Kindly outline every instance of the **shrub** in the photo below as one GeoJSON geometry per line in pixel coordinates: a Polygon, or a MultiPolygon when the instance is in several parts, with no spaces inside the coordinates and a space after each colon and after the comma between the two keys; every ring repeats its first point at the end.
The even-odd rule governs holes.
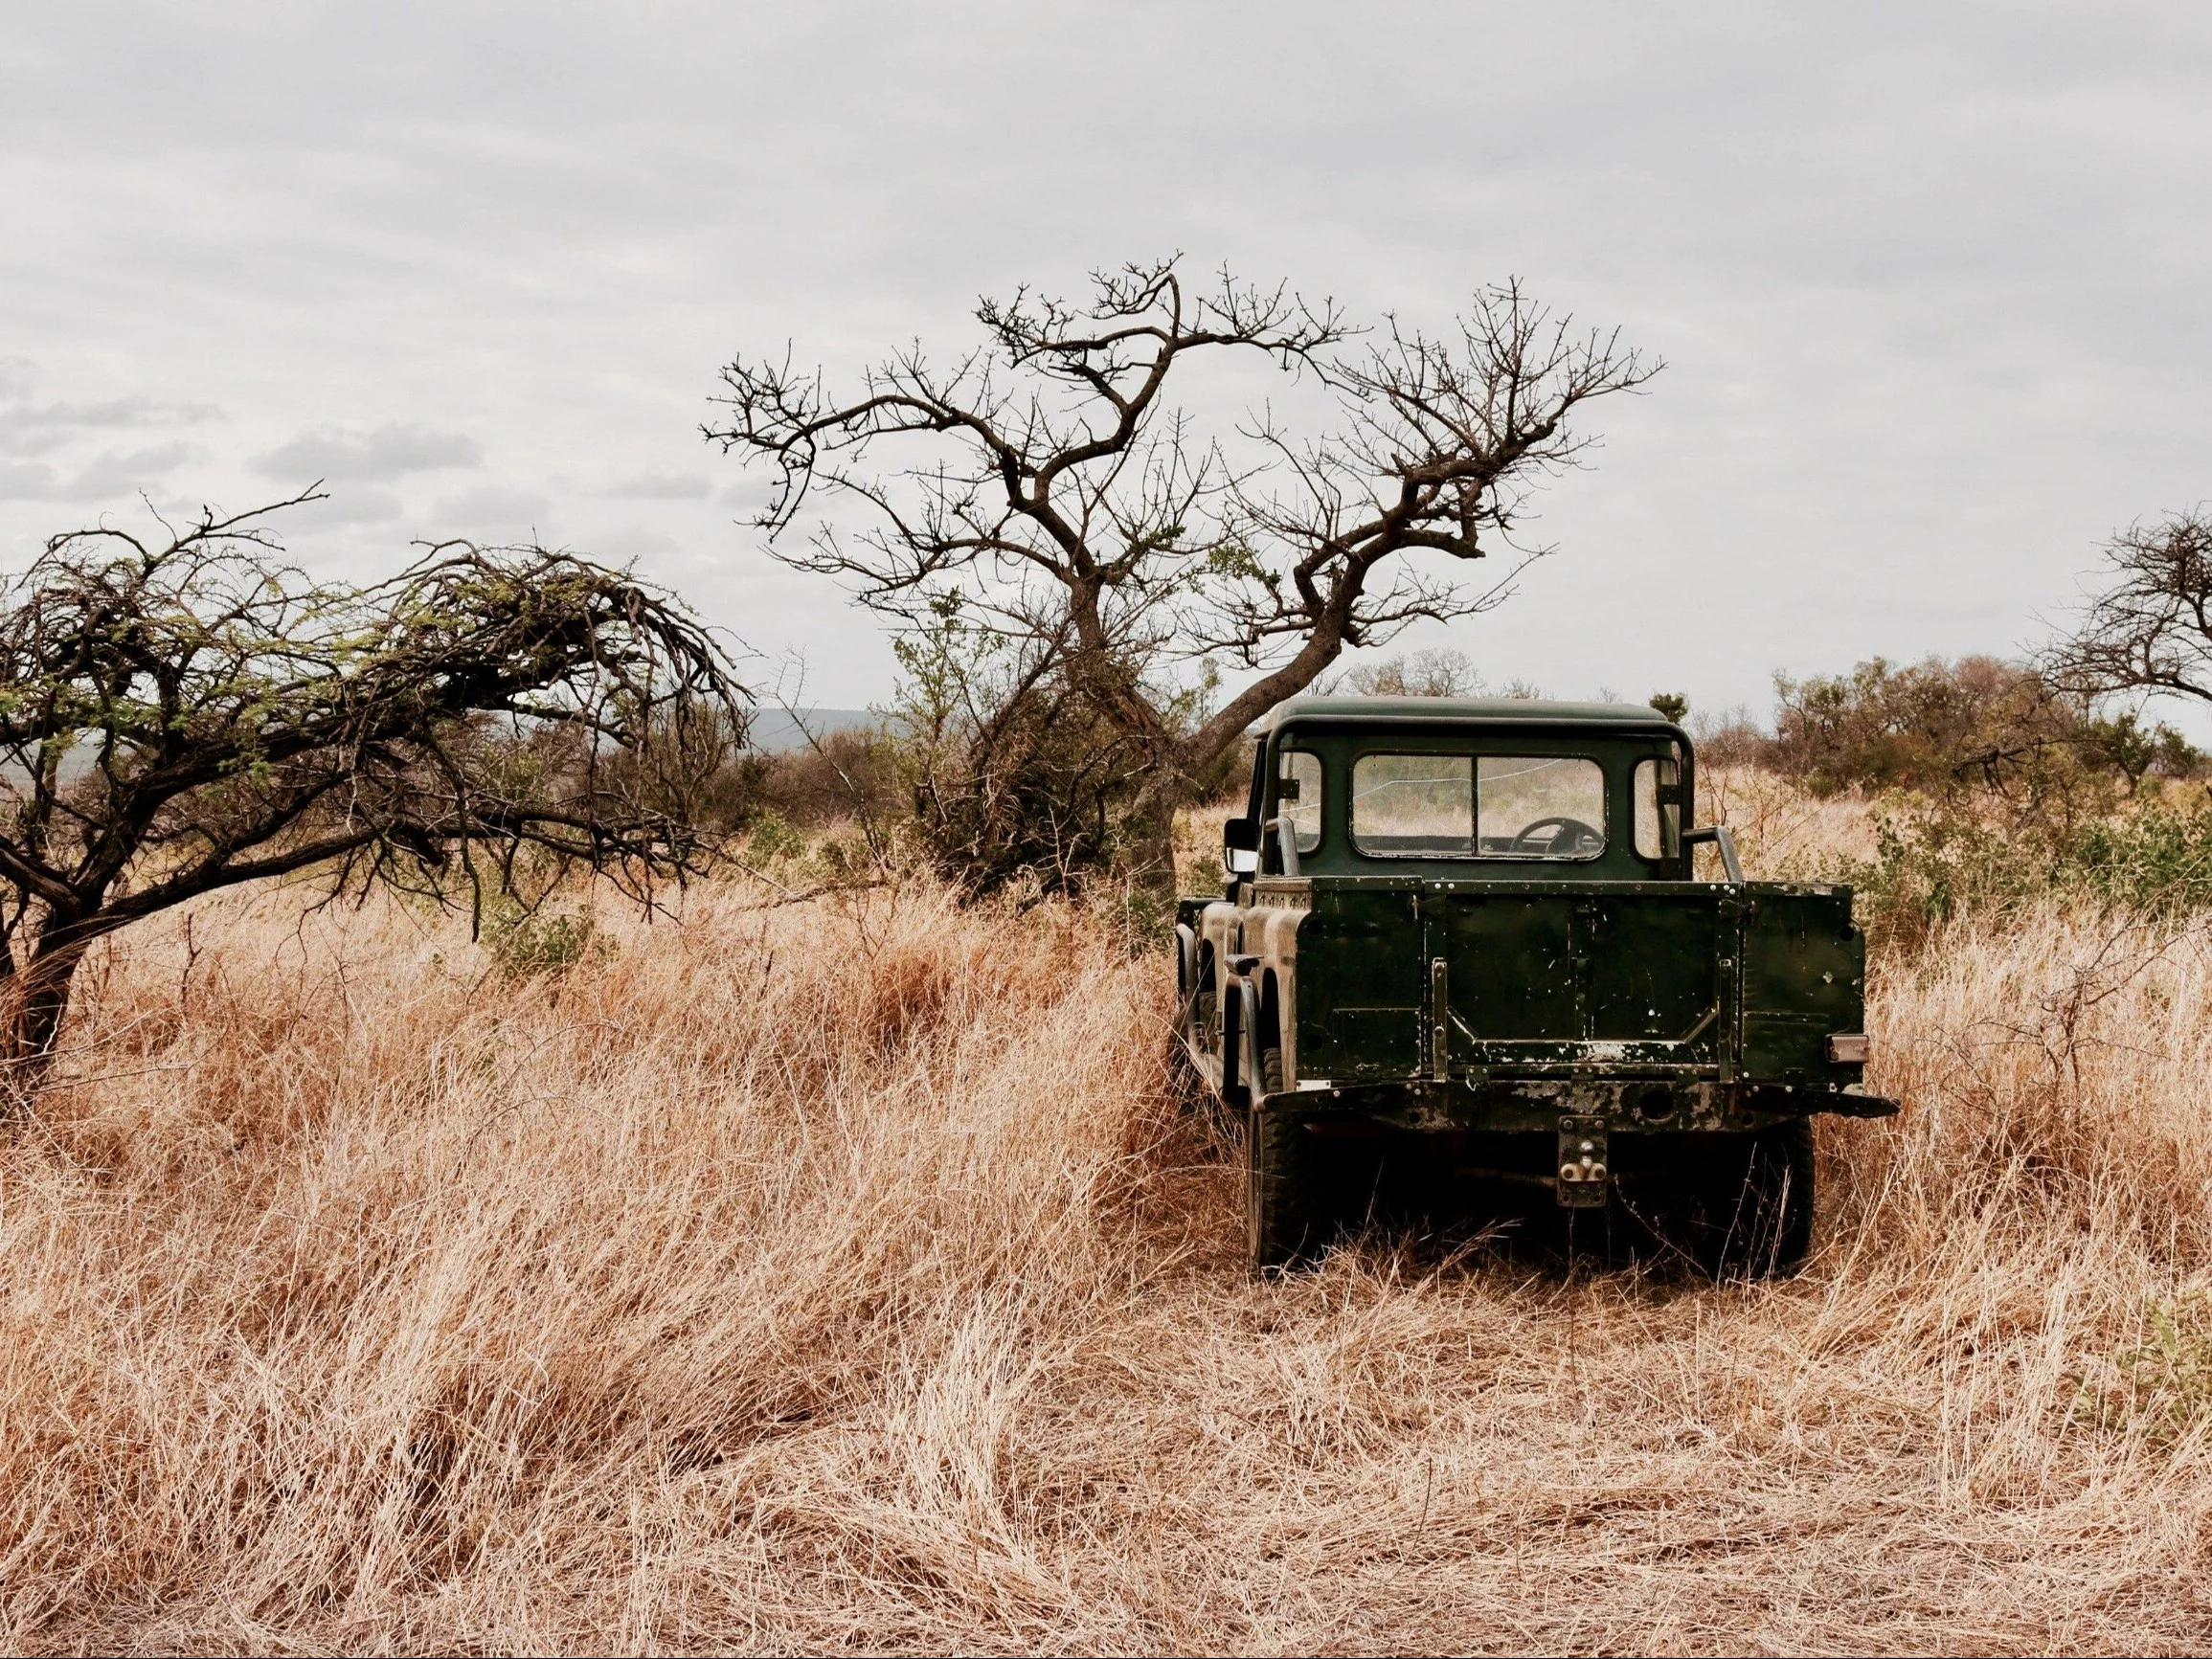
{"type": "Polygon", "coordinates": [[[743,844],[747,862],[756,865],[770,864],[802,854],[806,846],[805,837],[775,811],[763,811],[749,824],[743,844]]]}
{"type": "Polygon", "coordinates": [[[1354,663],[1317,684],[1316,691],[1324,695],[1419,696],[1446,698],[1479,697],[1490,693],[1486,681],[1464,652],[1450,648],[1431,648],[1370,662],[1354,663]]]}
{"type": "Polygon", "coordinates": [[[2102,809],[2120,781],[2132,792],[2150,775],[2194,776],[2205,759],[2168,726],[2144,726],[2134,713],[2097,719],[2085,700],[2053,684],[2037,667],[1983,656],[1937,659],[1901,667],[1876,657],[1844,675],[1795,680],[1778,675],[1775,731],[1758,759],[1823,795],[1849,789],[1917,791],[1935,796],[1976,794],[2001,798],[2024,813],[2076,817],[2102,809]]]}
{"type": "Polygon", "coordinates": [[[1772,755],[1773,738],[1760,727],[1749,708],[1741,706],[1718,715],[1702,710],[1691,712],[1686,721],[1702,765],[1730,767],[1757,767],[1780,770],[1772,755]]]}
{"type": "Polygon", "coordinates": [[[2201,1289],[2151,1299],[2144,1308],[2145,1338],[2119,1352],[2082,1382],[2075,1404],[2075,1418],[2110,1430],[2138,1432],[2161,1446],[2177,1442],[2212,1414],[2212,1298],[2201,1289]]]}
{"type": "Polygon", "coordinates": [[[899,744],[893,736],[879,728],[828,731],[797,750],[763,756],[756,797],[758,809],[791,825],[811,830],[856,819],[890,820],[912,805],[902,784],[899,744]]]}
{"type": "MultiPolygon", "coordinates": [[[[914,811],[913,828],[929,863],[971,897],[1008,889],[1076,896],[1102,881],[1112,884],[1125,853],[1144,836],[1137,796],[1151,773],[1145,748],[1124,723],[1101,707],[1137,682],[1134,668],[1119,660],[1110,664],[1112,684],[1078,683],[1055,647],[971,621],[950,598],[937,611],[936,625],[893,642],[903,674],[892,706],[893,754],[914,811]]],[[[1208,669],[1184,686],[1145,684],[1142,695],[1182,731],[1195,729],[1209,706],[1218,681],[1208,669]]],[[[1195,799],[1222,787],[1243,746],[1231,743],[1187,783],[1195,799]]]]}
{"type": "Polygon", "coordinates": [[[2048,896],[2086,899],[2106,908],[2145,916],[2170,916],[2212,908],[2212,803],[2181,804],[2155,796],[2113,813],[2070,823],[2032,818],[2007,819],[1971,801],[1895,796],[1874,812],[1876,857],[1849,871],[1870,931],[1910,945],[1935,924],[1971,909],[2009,908],[2048,896]]]}
{"type": "Polygon", "coordinates": [[[495,917],[485,932],[485,945],[503,977],[523,978],[568,969],[587,960],[598,961],[611,957],[615,952],[589,912],[580,910],[573,912],[510,912],[495,917]]]}

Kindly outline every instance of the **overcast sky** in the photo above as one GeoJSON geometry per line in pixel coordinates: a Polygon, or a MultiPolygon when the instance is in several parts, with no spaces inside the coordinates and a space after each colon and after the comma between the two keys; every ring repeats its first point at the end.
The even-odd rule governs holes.
{"type": "Polygon", "coordinates": [[[1571,695],[1682,688],[1703,707],[1766,703],[1772,671],[1834,671],[1866,656],[2017,649],[2066,604],[2115,526],[2212,496],[2212,10],[2189,6],[1138,5],[541,5],[94,4],[10,7],[0,51],[0,561],[136,498],[244,505],[327,476],[335,500],[294,523],[293,549],[318,571],[366,575],[396,567],[414,536],[537,537],[641,564],[766,653],[805,652],[811,702],[858,706],[889,691],[890,653],[832,585],[779,569],[737,520],[755,486],[697,437],[722,361],[784,345],[840,376],[908,338],[961,345],[975,296],[1023,282],[1072,292],[1089,267],[1170,251],[1433,325],[1505,276],[1668,361],[1647,396],[1602,404],[1592,466],[1546,492],[1538,533],[1559,548],[1503,610],[1404,643],[1456,643],[1491,674],[1571,695]]]}

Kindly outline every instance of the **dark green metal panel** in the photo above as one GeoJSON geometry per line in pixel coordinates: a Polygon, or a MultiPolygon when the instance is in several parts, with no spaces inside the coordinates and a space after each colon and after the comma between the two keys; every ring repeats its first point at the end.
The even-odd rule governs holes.
{"type": "Polygon", "coordinates": [[[1421,1010],[1411,1007],[1369,1007],[1348,1006],[1336,1009],[1327,1023],[1324,1055],[1314,1068],[1338,1078],[1402,1077],[1417,1072],[1422,1041],[1421,1010]]]}
{"type": "Polygon", "coordinates": [[[1444,961],[1450,1063],[1456,1069],[1574,1064],[1595,1075],[1610,1067],[1720,1066],[1720,1078],[1836,1087],[1858,1080],[1860,1067],[1827,1060],[1828,1037],[1863,1029],[1863,939],[1852,925],[1847,888],[1786,890],[1771,885],[1550,883],[1544,885],[1343,882],[1323,878],[1312,884],[1312,911],[1300,922],[1296,975],[1299,1070],[1303,1075],[1352,1080],[1421,1077],[1433,1068],[1432,964],[1444,961]]]}
{"type": "Polygon", "coordinates": [[[1575,1041],[1583,1036],[1584,1018],[1575,934],[1575,898],[1562,894],[1524,895],[1507,889],[1483,892],[1456,891],[1435,895],[1429,906],[1428,953],[1447,960],[1450,1005],[1468,1032],[1480,1041],[1575,1041]]]}
{"type": "Polygon", "coordinates": [[[1410,1076],[1419,1071],[1427,978],[1417,890],[1408,884],[1326,887],[1315,892],[1312,909],[1298,927],[1298,1048],[1301,1075],[1352,1079],[1410,1076]]]}
{"type": "Polygon", "coordinates": [[[1853,925],[1848,888],[1783,892],[1763,886],[1752,889],[1744,919],[1743,977],[1743,1043],[1745,1075],[1751,1080],[1836,1085],[1857,1080],[1861,1067],[1832,1064],[1826,1057],[1829,1035],[1863,1031],[1864,938],[1853,925]]]}
{"type": "Polygon", "coordinates": [[[1429,895],[1428,954],[1446,960],[1457,1059],[1465,1064],[1495,1065],[1573,1058],[1568,1051],[1499,1045],[1610,1043],[1689,1044],[1679,1051],[1641,1050],[1633,1064],[1712,1064],[1724,1030],[1717,959],[1734,950],[1727,899],[1715,887],[1648,886],[1627,892],[1617,885],[1558,884],[1546,892],[1469,885],[1429,895]]]}
{"type": "Polygon", "coordinates": [[[1595,897],[1587,902],[1582,953],[1587,963],[1590,1038],[1621,1041],[1655,1039],[1681,1042],[1702,1027],[1704,1046],[1710,1047],[1718,1032],[1716,956],[1717,898],[1706,890],[1673,896],[1595,897]]]}

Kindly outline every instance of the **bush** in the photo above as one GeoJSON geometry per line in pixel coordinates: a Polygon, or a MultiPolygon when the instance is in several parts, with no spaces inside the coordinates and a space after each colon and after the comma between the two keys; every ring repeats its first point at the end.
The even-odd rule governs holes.
{"type": "Polygon", "coordinates": [[[1800,682],[1777,676],[1776,733],[1771,756],[1778,769],[1823,794],[1853,787],[1949,792],[1964,784],[2004,788],[2061,751],[2080,723],[2079,711],[2056,696],[2034,670],[1985,657],[1968,657],[1950,663],[1935,658],[1916,665],[1896,668],[1881,657],[1860,664],[1847,676],[1816,677],[1800,682]]]}
{"type": "Polygon", "coordinates": [[[1126,735],[1098,717],[1066,684],[1047,683],[1026,689],[980,730],[949,742],[917,741],[908,750],[918,829],[937,869],[969,892],[985,893],[1029,883],[1044,892],[1074,894],[1114,866],[1134,830],[1128,813],[1145,770],[1144,756],[1126,735]]]}
{"type": "MultiPolygon", "coordinates": [[[[1183,687],[1145,683],[1126,661],[1110,661],[1103,669],[1117,682],[1076,684],[1055,643],[1000,632],[966,617],[950,596],[938,606],[934,626],[893,643],[903,673],[892,712],[897,764],[912,806],[914,831],[930,865],[972,897],[1010,889],[1076,896],[1102,880],[1111,882],[1125,851],[1145,833],[1135,813],[1137,794],[1150,773],[1152,758],[1125,724],[1101,712],[1101,704],[1133,687],[1179,731],[1193,729],[1208,706],[1218,682],[1209,669],[1183,687]]],[[[1224,786],[1240,746],[1231,745],[1201,776],[1187,780],[1199,796],[1224,786]]]]}
{"type": "Polygon", "coordinates": [[[2006,819],[1972,802],[1907,796],[1889,800],[1875,813],[1876,857],[1848,873],[1862,899],[1862,917],[1875,934],[1907,945],[1925,936],[1934,924],[1972,909],[2007,908],[2048,896],[2083,898],[2118,912],[2169,917],[2212,908],[2212,803],[2180,804],[2163,797],[2151,797],[2113,814],[2068,822],[2033,818],[2006,819]]]}
{"type": "Polygon", "coordinates": [[[1759,726],[1748,708],[1740,706],[1718,716],[1702,710],[1688,713],[1686,724],[1702,765],[1730,767],[1759,767],[1773,771],[1780,770],[1772,754],[1774,739],[1759,726]]]}
{"type": "Polygon", "coordinates": [[[1465,653],[1452,648],[1432,648],[1375,661],[1355,663],[1331,676],[1315,687],[1321,695],[1419,696],[1445,698],[1481,697],[1489,693],[1487,683],[1465,653]]]}
{"type": "Polygon", "coordinates": [[[2145,1339],[2114,1355],[2098,1372],[2083,1379],[2075,1402],[2074,1419],[2111,1431],[2139,1433],[2156,1445],[2170,1446],[2195,1430],[2212,1412],[2212,1298],[2201,1288],[2149,1300],[2144,1310],[2145,1339]]]}
{"type": "Polygon", "coordinates": [[[494,917],[485,933],[485,944],[503,977],[523,978],[564,970],[585,961],[600,961],[612,956],[615,952],[590,913],[580,910],[574,912],[510,912],[494,917]]]}
{"type": "Polygon", "coordinates": [[[763,756],[756,798],[757,811],[772,814],[787,824],[812,830],[857,819],[886,820],[912,807],[902,782],[902,764],[898,740],[878,728],[830,731],[799,750],[763,756]]]}
{"type": "Polygon", "coordinates": [[[744,851],[748,861],[757,865],[771,864],[802,855],[806,848],[806,838],[775,811],[762,811],[748,825],[744,841],[744,851]]]}
{"type": "Polygon", "coordinates": [[[2037,816],[2075,817],[2102,810],[2121,782],[2132,793],[2150,775],[2192,776],[2205,759],[2168,726],[2144,726],[2135,714],[2098,719],[2085,700],[2053,684],[2038,668],[1982,655],[1899,667],[1876,657],[1844,675],[1796,681],[1778,675],[1775,732],[1755,758],[1823,795],[1850,789],[1916,791],[1935,796],[1976,794],[1998,797],[2037,816]]]}

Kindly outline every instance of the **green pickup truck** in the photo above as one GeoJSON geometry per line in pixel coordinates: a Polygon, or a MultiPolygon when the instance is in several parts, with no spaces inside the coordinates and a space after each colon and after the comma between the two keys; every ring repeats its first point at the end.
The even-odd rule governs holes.
{"type": "Polygon", "coordinates": [[[1864,1092],[1863,943],[1846,886],[1745,882],[1726,828],[1684,829],[1696,786],[1691,740],[1654,708],[1624,705],[1381,697],[1292,699],[1262,726],[1247,810],[1226,825],[1227,893],[1179,904],[1180,1045],[1206,1088],[1244,1126],[1249,1248],[1254,1269],[1281,1269],[1318,1257],[1340,1227],[1362,1218],[1391,1161],[1604,1213],[1608,1228],[1716,1273],[1789,1271],[1810,1244],[1815,1189],[1811,1114],[1890,1115],[1897,1106],[1864,1092]],[[1699,880],[1694,853],[1708,841],[1723,880],[1699,880]]]}

